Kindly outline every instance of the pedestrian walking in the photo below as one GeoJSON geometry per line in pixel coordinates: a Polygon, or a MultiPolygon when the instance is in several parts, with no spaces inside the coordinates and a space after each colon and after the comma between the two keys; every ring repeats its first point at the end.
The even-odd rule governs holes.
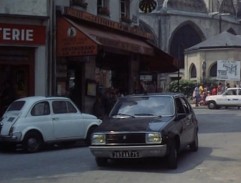
{"type": "Polygon", "coordinates": [[[200,93],[198,85],[196,85],[195,89],[194,87],[193,96],[194,100],[195,98],[195,102],[196,108],[199,104],[200,96],[200,93]]]}

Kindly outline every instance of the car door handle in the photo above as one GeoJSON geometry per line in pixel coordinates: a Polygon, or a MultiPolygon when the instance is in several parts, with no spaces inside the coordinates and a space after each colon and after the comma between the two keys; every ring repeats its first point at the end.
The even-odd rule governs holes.
{"type": "Polygon", "coordinates": [[[57,118],[52,118],[52,120],[58,120],[60,118],[55,117],[57,118]]]}

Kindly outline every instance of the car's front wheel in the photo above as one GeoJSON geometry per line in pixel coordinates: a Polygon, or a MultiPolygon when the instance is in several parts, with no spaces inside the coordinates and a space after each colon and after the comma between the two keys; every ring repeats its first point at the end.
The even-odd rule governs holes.
{"type": "Polygon", "coordinates": [[[106,158],[100,157],[96,157],[95,160],[96,160],[96,164],[100,167],[108,166],[107,165],[108,163],[108,159],[106,158]]]}
{"type": "Polygon", "coordinates": [[[38,152],[41,148],[43,144],[43,142],[42,138],[40,134],[36,132],[30,132],[26,134],[23,141],[23,148],[25,152],[31,153],[38,152]]]}
{"type": "Polygon", "coordinates": [[[171,142],[169,146],[169,150],[167,156],[167,164],[170,169],[176,169],[178,164],[178,152],[177,148],[176,143],[174,140],[173,142],[171,142]]]}
{"type": "Polygon", "coordinates": [[[190,145],[190,150],[194,152],[198,151],[198,134],[197,129],[194,135],[194,139],[192,143],[190,145]]]}

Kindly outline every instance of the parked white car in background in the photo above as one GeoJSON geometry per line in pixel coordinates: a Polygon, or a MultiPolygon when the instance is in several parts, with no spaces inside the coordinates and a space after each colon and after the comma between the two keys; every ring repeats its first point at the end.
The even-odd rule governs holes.
{"type": "Polygon", "coordinates": [[[241,105],[241,88],[228,88],[225,92],[220,95],[215,95],[207,96],[206,99],[205,99],[209,109],[218,109],[222,107],[238,107],[238,109],[241,105]]]}
{"type": "Polygon", "coordinates": [[[0,142],[4,144],[11,144],[15,145],[17,144],[21,144],[26,152],[35,152],[39,151],[44,143],[63,142],[85,140],[88,144],[90,141],[91,134],[96,127],[100,125],[102,121],[95,116],[90,114],[81,113],[73,102],[69,98],[63,97],[52,97],[34,96],[19,99],[13,102],[8,108],[0,121],[0,142]]]}

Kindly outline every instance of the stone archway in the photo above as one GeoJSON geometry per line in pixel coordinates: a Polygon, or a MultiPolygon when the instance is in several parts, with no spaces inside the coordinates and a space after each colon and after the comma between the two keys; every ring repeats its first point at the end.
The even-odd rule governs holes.
{"type": "Polygon", "coordinates": [[[185,22],[181,25],[173,32],[172,37],[170,40],[169,53],[173,56],[178,59],[179,68],[184,68],[184,50],[205,40],[204,36],[202,32],[197,25],[190,21],[186,21],[188,22],[185,22]]]}

